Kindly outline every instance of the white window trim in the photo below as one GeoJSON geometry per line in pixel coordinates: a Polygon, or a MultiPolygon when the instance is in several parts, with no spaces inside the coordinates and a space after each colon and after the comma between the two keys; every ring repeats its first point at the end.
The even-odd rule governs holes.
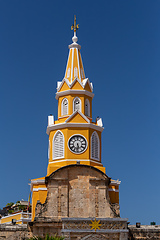
{"type": "Polygon", "coordinates": [[[85,99],[85,110],[86,108],[86,102],[88,105],[88,111],[89,115],[84,114],[89,117],[90,117],[90,103],[88,99],[85,99]]]}
{"type": "Polygon", "coordinates": [[[96,131],[94,131],[91,136],[91,142],[90,140],[91,148],[91,159],[93,159],[99,161],[100,161],[100,142],[99,137],[96,131]],[[98,141],[98,158],[93,157],[92,154],[92,138],[93,134],[96,134],[98,141]]]}
{"type": "Polygon", "coordinates": [[[61,106],[61,116],[66,116],[68,115],[68,104],[67,105],[67,114],[65,115],[63,113],[63,103],[66,99],[67,100],[67,104],[68,103],[68,99],[66,98],[65,97],[62,101],[61,106]]]}
{"type": "Polygon", "coordinates": [[[65,158],[64,157],[64,141],[65,143],[64,139],[64,135],[62,131],[59,130],[57,131],[56,132],[54,135],[52,142],[53,146],[52,147],[52,160],[59,159],[65,158]],[[61,157],[54,158],[54,141],[55,137],[58,132],[60,132],[62,134],[63,138],[63,156],[61,157]]]}
{"type": "Polygon", "coordinates": [[[80,110],[78,111],[82,112],[81,109],[81,100],[77,95],[73,100],[73,114],[75,112],[74,109],[74,102],[77,97],[80,101],[80,110]]]}
{"type": "Polygon", "coordinates": [[[49,139],[48,148],[48,159],[50,159],[50,141],[49,139]]]}

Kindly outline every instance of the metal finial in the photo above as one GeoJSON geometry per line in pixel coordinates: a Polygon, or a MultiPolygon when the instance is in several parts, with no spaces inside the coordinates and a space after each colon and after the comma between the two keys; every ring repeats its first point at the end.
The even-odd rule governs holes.
{"type": "Polygon", "coordinates": [[[71,29],[72,31],[73,29],[75,33],[77,29],[78,31],[79,25],[80,24],[76,24],[76,15],[74,15],[74,24],[72,24],[71,29]]]}

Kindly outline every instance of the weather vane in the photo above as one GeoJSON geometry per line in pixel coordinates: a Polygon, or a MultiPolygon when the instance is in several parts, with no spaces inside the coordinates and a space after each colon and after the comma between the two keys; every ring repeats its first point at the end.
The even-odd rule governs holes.
{"type": "Polygon", "coordinates": [[[79,25],[80,24],[76,24],[76,14],[74,17],[74,23],[71,27],[71,30],[75,30],[74,31],[75,34],[77,29],[78,31],[79,25]]]}

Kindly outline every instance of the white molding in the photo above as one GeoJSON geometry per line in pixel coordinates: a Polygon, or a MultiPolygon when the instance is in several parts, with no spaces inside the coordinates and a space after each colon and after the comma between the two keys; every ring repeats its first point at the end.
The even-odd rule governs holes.
{"type": "Polygon", "coordinates": [[[74,48],[72,48],[72,57],[71,70],[71,81],[72,83],[73,73],[73,62],[74,52],[74,48]]]}
{"type": "Polygon", "coordinates": [[[84,89],[87,83],[88,81],[89,85],[89,86],[92,92],[93,92],[93,85],[89,80],[88,78],[87,78],[83,80],[83,85],[84,89]]]}
{"type": "Polygon", "coordinates": [[[63,81],[57,81],[57,89],[58,89],[62,82],[63,81]]]}
{"type": "Polygon", "coordinates": [[[75,158],[77,159],[68,159],[62,160],[56,161],[58,160],[54,161],[54,159],[51,163],[50,161],[49,164],[52,164],[56,162],[57,163],[58,162],[71,161],[71,162],[74,161],[74,162],[77,161],[75,162],[80,161],[80,162],[84,161],[87,162],[85,161],[89,161],[100,165],[103,166],[102,163],[98,162],[100,161],[96,161],[89,159],[79,159],[75,158]]]}
{"type": "Polygon", "coordinates": [[[64,157],[64,146],[65,140],[64,135],[62,131],[59,130],[57,131],[56,132],[54,135],[52,142],[52,160],[59,159],[65,158],[64,157]],[[60,132],[62,134],[63,138],[63,156],[61,157],[54,158],[54,141],[55,137],[58,132],[60,132]]]}
{"type": "Polygon", "coordinates": [[[39,179],[35,180],[31,180],[30,188],[31,192],[33,189],[33,185],[45,185],[45,179],[39,179]]]}
{"type": "Polygon", "coordinates": [[[68,46],[69,49],[74,48],[82,49],[80,48],[82,47],[78,44],[74,42],[68,46]]]}
{"type": "Polygon", "coordinates": [[[45,183],[45,179],[38,179],[36,180],[31,180],[31,184],[36,184],[34,185],[40,184],[44,184],[45,183]]]}
{"type": "Polygon", "coordinates": [[[94,93],[90,92],[86,90],[75,90],[69,89],[71,90],[61,91],[63,92],[58,92],[56,93],[56,97],[55,97],[58,101],[58,98],[65,95],[69,95],[73,94],[80,95],[78,94],[83,95],[84,95],[88,96],[92,98],[94,97],[94,93]]]}
{"type": "MultiPolygon", "coordinates": [[[[63,80],[58,84],[57,88],[57,92],[60,90],[63,85],[63,84],[65,81],[68,86],[69,87],[70,87],[70,83],[68,79],[67,78],[63,78],[63,80]]],[[[58,82],[59,82],[59,81],[58,80],[58,82]]]]}
{"type": "Polygon", "coordinates": [[[120,192],[118,191],[120,190],[116,189],[109,188],[108,191],[113,192],[120,192]]]}
{"type": "Polygon", "coordinates": [[[72,88],[73,84],[77,81],[79,82],[83,89],[84,89],[87,82],[88,82],[92,93],[93,91],[93,84],[90,82],[88,78],[85,78],[82,82],[79,78],[78,80],[78,77],[75,77],[74,81],[71,82],[71,84],[67,78],[64,78],[60,83],[58,80],[57,87],[57,93],[58,93],[63,85],[63,84],[65,81],[69,88],[72,88]]]}
{"type": "Polygon", "coordinates": [[[78,49],[76,49],[77,51],[77,59],[79,71],[79,78],[81,81],[81,76],[80,67],[79,60],[78,49]]]}
{"type": "Polygon", "coordinates": [[[9,217],[16,216],[21,214],[22,216],[23,211],[22,211],[18,213],[13,214],[15,213],[11,214],[10,214],[1,218],[2,219],[4,219],[9,217]]]}
{"type": "Polygon", "coordinates": [[[68,86],[71,88],[72,88],[72,87],[75,83],[76,81],[80,84],[83,89],[84,87],[82,83],[78,78],[79,77],[75,77],[74,81],[68,86]]]}
{"type": "Polygon", "coordinates": [[[59,119],[66,118],[70,116],[71,115],[65,115],[63,116],[57,118],[59,119]]]}
{"type": "Polygon", "coordinates": [[[33,192],[43,191],[47,191],[47,188],[40,187],[42,188],[33,188],[33,192]]]}
{"type": "Polygon", "coordinates": [[[105,129],[104,128],[93,124],[94,123],[65,123],[67,122],[63,123],[56,124],[52,126],[48,126],[47,129],[46,133],[49,135],[50,131],[55,130],[66,128],[70,127],[85,128],[90,128],[101,132],[105,129]]]}
{"type": "Polygon", "coordinates": [[[100,161],[100,140],[98,135],[96,131],[94,131],[91,136],[90,145],[91,143],[91,149],[90,147],[91,151],[91,159],[93,159],[99,161],[100,161]],[[98,141],[98,159],[94,157],[92,157],[92,138],[93,134],[96,134],[98,141]]]}
{"type": "Polygon", "coordinates": [[[49,139],[48,148],[48,159],[50,159],[50,141],[49,139]]]}
{"type": "Polygon", "coordinates": [[[112,180],[111,178],[111,182],[110,185],[116,185],[116,186],[121,184],[121,181],[117,180],[112,180]]]}
{"type": "Polygon", "coordinates": [[[76,111],[71,114],[73,115],[69,115],[71,116],[65,120],[65,123],[68,123],[70,120],[71,119],[78,113],[80,116],[81,114],[82,119],[83,117],[85,121],[86,120],[89,124],[90,123],[89,119],[81,112],[77,110],[76,111]]]}

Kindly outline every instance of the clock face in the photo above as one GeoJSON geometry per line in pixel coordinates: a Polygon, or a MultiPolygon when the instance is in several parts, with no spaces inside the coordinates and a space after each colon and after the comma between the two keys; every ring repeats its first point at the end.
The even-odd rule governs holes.
{"type": "Polygon", "coordinates": [[[71,152],[78,154],[80,154],[84,152],[87,148],[87,141],[84,136],[80,135],[74,135],[71,137],[70,138],[68,142],[68,146],[71,152]]]}

